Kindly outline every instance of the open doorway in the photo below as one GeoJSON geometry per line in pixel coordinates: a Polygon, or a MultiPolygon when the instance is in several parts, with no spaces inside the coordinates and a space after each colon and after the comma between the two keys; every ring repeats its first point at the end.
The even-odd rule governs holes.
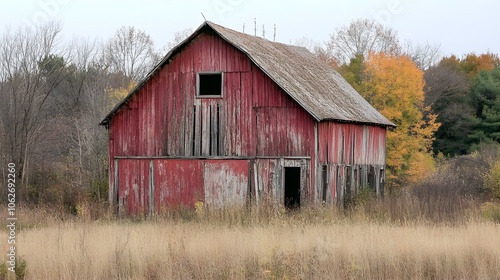
{"type": "Polygon", "coordinates": [[[291,209],[295,209],[300,207],[300,189],[301,167],[285,167],[284,170],[285,175],[284,186],[284,203],[285,207],[291,209]]]}
{"type": "Polygon", "coordinates": [[[327,203],[327,199],[328,181],[328,167],[327,165],[323,165],[322,168],[322,203],[325,204],[327,203]]]}

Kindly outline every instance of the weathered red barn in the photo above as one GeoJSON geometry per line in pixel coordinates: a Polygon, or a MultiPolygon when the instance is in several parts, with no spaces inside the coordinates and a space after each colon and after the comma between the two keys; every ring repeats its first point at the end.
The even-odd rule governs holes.
{"type": "Polygon", "coordinates": [[[269,201],[289,206],[311,203],[342,203],[361,188],[372,188],[378,194],[384,193],[386,128],[394,125],[378,112],[353,89],[339,74],[304,48],[277,43],[228,29],[210,22],[204,22],[194,33],[168,53],[165,57],[131,93],[108,114],[101,123],[109,129],[110,172],[109,201],[128,214],[141,214],[176,206],[192,207],[198,200],[208,205],[221,206],[269,201]]]}

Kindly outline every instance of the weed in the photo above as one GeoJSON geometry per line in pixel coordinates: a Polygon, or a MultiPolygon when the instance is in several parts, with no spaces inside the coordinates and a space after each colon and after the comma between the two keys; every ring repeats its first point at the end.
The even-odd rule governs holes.
{"type": "Polygon", "coordinates": [[[492,221],[496,223],[500,223],[500,204],[491,202],[486,202],[481,205],[481,216],[486,219],[492,221]]]}

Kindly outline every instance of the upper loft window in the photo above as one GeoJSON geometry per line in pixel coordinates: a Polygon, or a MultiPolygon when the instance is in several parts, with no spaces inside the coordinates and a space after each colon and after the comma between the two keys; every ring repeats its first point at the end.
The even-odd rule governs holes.
{"type": "Polygon", "coordinates": [[[220,72],[203,72],[197,74],[197,96],[202,97],[222,97],[223,79],[223,74],[220,72]]]}

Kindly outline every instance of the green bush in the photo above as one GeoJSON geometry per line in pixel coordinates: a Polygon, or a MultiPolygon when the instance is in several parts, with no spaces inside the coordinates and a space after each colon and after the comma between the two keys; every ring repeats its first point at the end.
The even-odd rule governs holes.
{"type": "Polygon", "coordinates": [[[27,264],[25,260],[20,258],[18,258],[16,265],[15,272],[17,279],[24,279],[26,274],[26,268],[27,264]]]}
{"type": "Polygon", "coordinates": [[[0,262],[0,279],[6,279],[7,277],[8,270],[7,265],[5,261],[4,260],[1,264],[0,262]]]}
{"type": "Polygon", "coordinates": [[[490,171],[487,175],[484,181],[484,189],[489,193],[490,193],[493,198],[495,198],[499,199],[500,197],[500,160],[497,160],[492,166],[490,171]]]}
{"type": "Polygon", "coordinates": [[[98,180],[96,179],[92,181],[90,190],[89,191],[89,196],[95,201],[99,202],[108,200],[108,196],[109,184],[107,178],[105,179],[107,180],[98,180]]]}
{"type": "MultiPolygon", "coordinates": [[[[16,279],[24,279],[26,274],[26,272],[27,264],[25,260],[19,257],[18,257],[16,262],[15,271],[16,279]]],[[[11,278],[7,278],[9,273],[6,261],[3,261],[0,265],[0,279],[9,279],[11,278]]]]}
{"type": "Polygon", "coordinates": [[[490,202],[486,202],[481,205],[481,216],[486,219],[492,221],[496,223],[500,223],[500,205],[490,202]]]}

